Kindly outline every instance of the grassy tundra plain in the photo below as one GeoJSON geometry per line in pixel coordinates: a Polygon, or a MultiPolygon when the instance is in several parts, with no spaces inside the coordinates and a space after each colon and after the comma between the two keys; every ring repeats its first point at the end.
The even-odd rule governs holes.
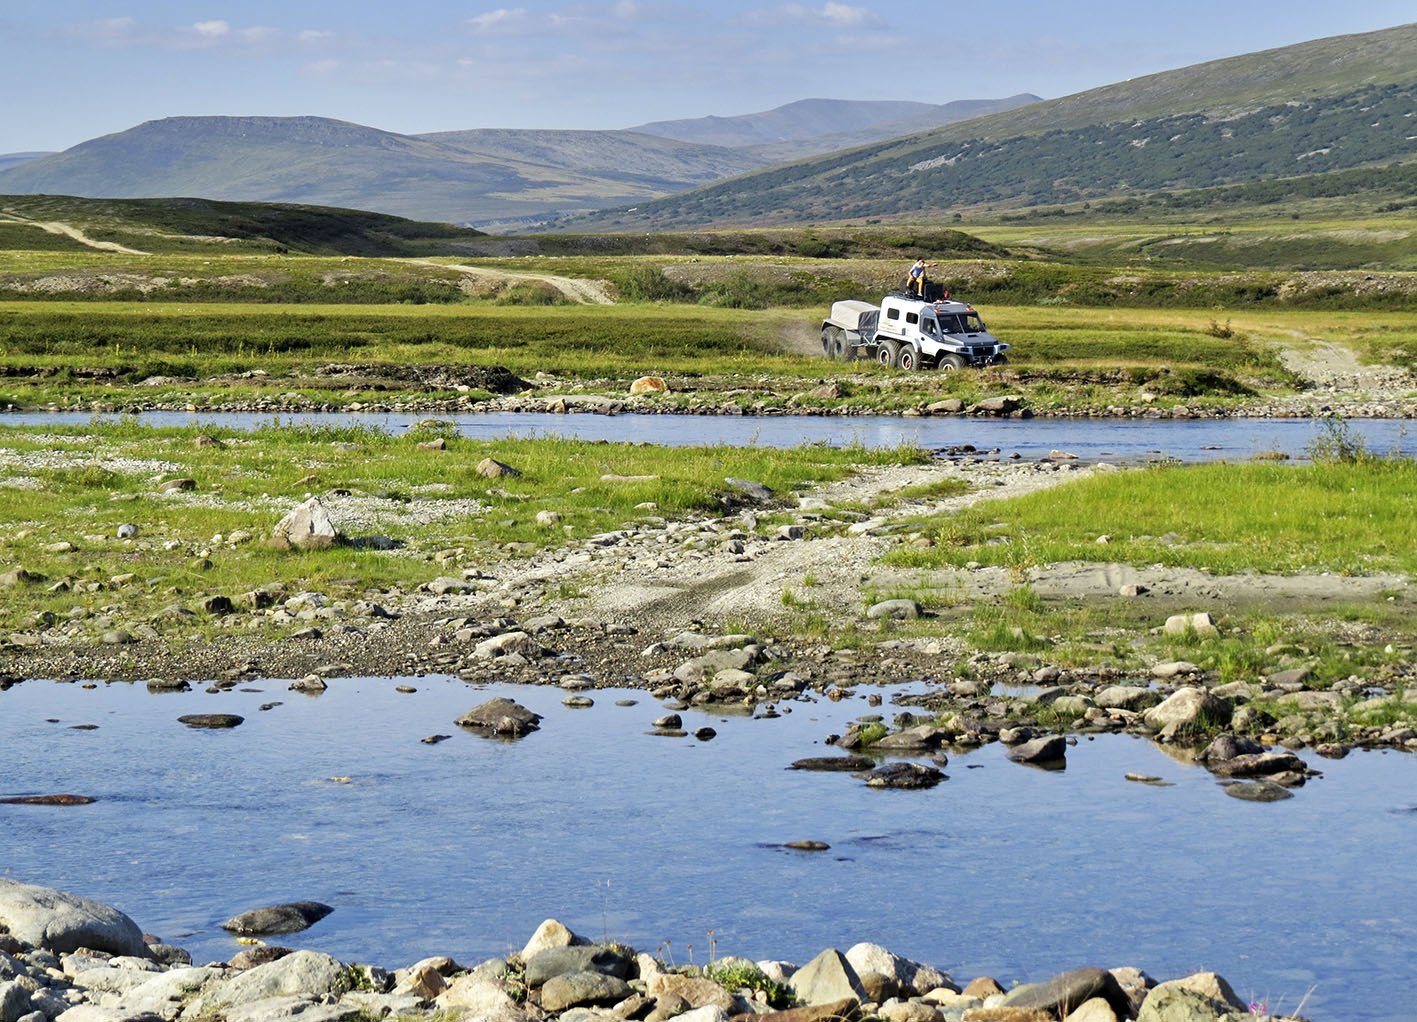
{"type": "MultiPolygon", "coordinates": [[[[978,238],[953,231],[877,227],[651,237],[498,239],[322,220],[307,253],[287,230],[277,243],[261,233],[273,217],[225,218],[226,239],[191,222],[151,224],[154,209],[54,199],[0,226],[0,402],[21,409],[394,408],[416,414],[520,400],[528,408],[598,394],[650,409],[917,411],[940,399],[1017,395],[1033,413],[1132,414],[1148,410],[1229,413],[1305,398],[1307,354],[1336,351],[1349,369],[1391,371],[1408,403],[1417,348],[1417,283],[1401,255],[1410,219],[1397,215],[1343,235],[1337,222],[1260,221],[1224,232],[1212,225],[1048,218],[980,225],[978,238]],[[942,255],[935,276],[979,307],[996,334],[1013,345],[1011,364],[982,371],[909,373],[822,359],[816,332],[830,300],[878,296],[918,252],[942,255]],[[628,383],[644,373],[665,377],[670,393],[627,401],[628,383]],[[1312,246],[1341,240],[1335,269],[1307,269],[1312,246]],[[81,235],[39,228],[39,214],[81,235]]],[[[719,522],[729,544],[767,543],[781,526],[803,523],[791,497],[862,471],[929,469],[917,451],[676,449],[536,440],[469,441],[433,421],[397,438],[364,429],[162,430],[126,423],[4,431],[0,559],[11,582],[0,618],[13,665],[126,627],[152,648],[174,650],[253,629],[273,641],[300,625],[230,611],[222,601],[276,582],[289,594],[313,589],[338,606],[401,598],[470,564],[515,577],[527,559],[566,557],[604,532],[660,529],[674,521],[719,522]],[[308,494],[338,494],[352,543],[327,552],[279,552],[261,543],[277,517],[308,494]],[[727,476],[766,482],[779,500],[741,523],[727,476]],[[488,481],[473,470],[488,455],[518,466],[522,477],[488,481]],[[116,540],[117,525],[140,520],[138,536],[116,540]],[[180,477],[192,488],[161,492],[160,483],[180,477]]],[[[812,539],[843,539],[868,514],[891,518],[879,559],[826,598],[831,560],[782,582],[770,628],[803,641],[868,646],[886,636],[966,642],[952,670],[968,675],[967,650],[1044,657],[1071,670],[1144,670],[1160,657],[1188,658],[1225,681],[1257,677],[1280,666],[1308,663],[1318,688],[1368,677],[1390,701],[1355,724],[1402,722],[1411,648],[1411,462],[1374,459],[1340,434],[1314,465],[1169,466],[1086,479],[1015,500],[956,509],[975,481],[928,478],[860,505],[842,501],[806,520],[812,539]],[[1271,600],[1259,589],[1223,604],[1222,635],[1151,636],[1163,605],[1052,589],[1055,564],[1197,572],[1218,579],[1373,576],[1385,589],[1329,599],[1321,579],[1299,595],[1271,600]],[[866,621],[868,599],[909,594],[927,609],[917,622],[866,621]],[[960,582],[979,570],[1005,572],[1006,590],[969,595],[960,582]],[[1178,508],[1176,492],[1211,494],[1178,508]]],[[[600,568],[518,592],[519,612],[594,613],[600,568]]],[[[720,540],[701,536],[663,548],[713,561],[720,540]]]]}

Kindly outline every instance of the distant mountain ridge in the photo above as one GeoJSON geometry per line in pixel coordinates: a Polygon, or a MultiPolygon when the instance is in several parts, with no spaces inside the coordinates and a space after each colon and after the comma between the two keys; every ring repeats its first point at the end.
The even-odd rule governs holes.
{"type": "Polygon", "coordinates": [[[690,229],[710,225],[775,225],[850,221],[871,218],[930,220],[967,208],[1002,209],[1130,195],[1160,189],[1192,189],[1334,172],[1417,159],[1417,27],[1416,23],[1372,33],[1323,39],[1165,72],[853,149],[763,169],[638,206],[634,211],[607,211],[565,222],[557,228],[576,232],[690,229]]]}
{"type": "Polygon", "coordinates": [[[717,120],[757,125],[742,137],[780,139],[755,146],[725,146],[638,131],[480,129],[407,135],[323,117],[170,117],[81,143],[66,151],[0,166],[0,194],[59,194],[109,198],[199,197],[216,200],[283,202],[371,210],[415,219],[478,224],[501,221],[535,221],[639,202],[768,166],[784,157],[771,147],[788,146],[790,156],[825,151],[864,136],[874,140],[894,134],[900,117],[937,123],[980,105],[1015,102],[983,100],[943,105],[812,100],[793,110],[717,120]],[[814,143],[816,128],[840,129],[843,124],[857,134],[814,143]]]}
{"type": "Polygon", "coordinates": [[[40,158],[55,155],[55,153],[48,151],[31,151],[4,154],[0,154],[0,171],[40,158]]]}

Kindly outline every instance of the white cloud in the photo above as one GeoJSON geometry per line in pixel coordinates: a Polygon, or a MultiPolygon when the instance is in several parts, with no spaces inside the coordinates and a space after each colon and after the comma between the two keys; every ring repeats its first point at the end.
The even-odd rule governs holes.
{"type": "Polygon", "coordinates": [[[882,27],[884,23],[879,15],[867,8],[828,0],[822,7],[810,7],[796,2],[773,8],[761,9],[748,13],[747,20],[759,24],[797,24],[830,28],[839,30],[844,28],[861,29],[882,27]]]}
{"type": "Polygon", "coordinates": [[[299,32],[296,38],[303,43],[316,42],[333,37],[334,33],[329,31],[308,29],[299,32]]]}
{"type": "Polygon", "coordinates": [[[476,32],[488,34],[506,32],[518,32],[530,27],[531,20],[525,8],[501,8],[466,19],[466,24],[476,32]]]}
{"type": "Polygon", "coordinates": [[[224,20],[213,20],[194,23],[191,27],[196,34],[204,38],[215,39],[228,35],[230,31],[230,24],[224,20]]]}
{"type": "Polygon", "coordinates": [[[65,30],[65,34],[71,37],[108,45],[123,43],[133,38],[137,25],[133,17],[113,17],[70,26],[65,30]]]}

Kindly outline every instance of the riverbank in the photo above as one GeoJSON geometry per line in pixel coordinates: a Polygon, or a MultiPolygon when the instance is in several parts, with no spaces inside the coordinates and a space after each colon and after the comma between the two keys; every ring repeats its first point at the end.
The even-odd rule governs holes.
{"type": "MultiPolygon", "coordinates": [[[[1005,991],[991,976],[974,977],[961,986],[949,973],[866,942],[843,952],[830,947],[800,967],[789,962],[720,956],[710,929],[703,967],[677,965],[669,943],[643,950],[612,943],[595,944],[553,919],[546,920],[522,948],[469,967],[439,955],[399,969],[343,962],[315,950],[295,950],[246,936],[248,947],[228,960],[196,965],[182,948],[145,935],[134,921],[113,907],[75,895],[0,877],[0,1012],[13,1022],[151,1022],[155,1019],[195,1022],[268,1022],[292,1018],[338,1022],[492,1019],[498,1022],[626,1022],[630,1020],[704,1022],[848,1022],[869,1017],[887,1022],[1172,1022],[1235,1022],[1297,1019],[1304,1003],[1296,1001],[1291,1016],[1267,1001],[1245,1003],[1223,977],[1204,971],[1160,983],[1141,969],[1083,967],[1005,991]]],[[[327,905],[303,902],[245,912],[225,924],[232,932],[267,935],[300,932],[333,910],[327,905]]]]}
{"type": "MultiPolygon", "coordinates": [[[[218,449],[179,431],[156,445],[155,433],[124,437],[95,468],[62,470],[81,518],[93,518],[96,486],[115,525],[101,533],[51,519],[42,533],[15,520],[4,537],[9,630],[0,652],[5,685],[36,678],[228,687],[273,678],[318,692],[328,678],[436,674],[579,689],[635,687],[677,704],[743,707],[922,680],[935,691],[927,705],[931,747],[1060,733],[1128,732],[1200,748],[1227,729],[1272,745],[1417,749],[1411,649],[1413,598],[1406,561],[1320,547],[1312,530],[1268,519],[1255,525],[1206,517],[1191,524],[1204,539],[1171,534],[1099,544],[1091,528],[1070,544],[1019,534],[995,518],[1008,501],[1105,476],[1148,484],[1122,490],[1166,513],[1173,484],[1104,464],[1078,468],[1064,455],[1030,463],[965,455],[934,462],[896,451],[846,470],[861,452],[797,452],[754,452],[738,471],[769,472],[773,488],[740,477],[732,487],[675,475],[732,471],[717,448],[677,455],[674,471],[655,448],[535,441],[504,442],[498,452],[527,473],[486,481],[438,441],[362,436],[290,449],[280,432],[218,449]],[[261,493],[275,464],[327,482],[317,503],[345,540],[328,551],[281,552],[264,545],[277,518],[297,502],[261,493]],[[116,502],[108,499],[124,471],[153,471],[136,449],[163,457],[160,474],[194,482],[116,502]],[[1147,713],[1181,688],[1212,693],[1202,718],[1169,730],[1147,713]],[[467,483],[417,485],[461,462],[467,483]],[[387,458],[394,475],[355,481],[387,458]],[[993,689],[1023,683],[1027,693],[999,699],[993,689]],[[219,493],[196,486],[197,477],[223,479],[219,493]],[[407,476],[410,447],[422,468],[407,476]],[[1366,574],[1345,568],[1361,555],[1366,574]]],[[[1374,507],[1333,509],[1370,530],[1407,520],[1375,480],[1343,477],[1333,484],[1374,498],[1374,507]]],[[[1230,484],[1253,496],[1260,484],[1287,493],[1301,476],[1258,466],[1230,484]]],[[[1387,532],[1343,529],[1354,551],[1402,548],[1387,532]]],[[[46,479],[48,452],[13,455],[12,473],[46,479]]]]}

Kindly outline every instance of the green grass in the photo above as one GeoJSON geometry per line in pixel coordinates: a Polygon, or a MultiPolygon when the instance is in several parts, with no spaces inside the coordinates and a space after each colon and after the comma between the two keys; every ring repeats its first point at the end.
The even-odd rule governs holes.
{"type": "Polygon", "coordinates": [[[1065,561],[1100,561],[1212,569],[1215,573],[1264,572],[1417,573],[1417,549],[1411,542],[1411,523],[1417,515],[1417,464],[1410,459],[1368,460],[1356,463],[1297,465],[1262,464],[1171,466],[1096,475],[1051,490],[934,519],[926,524],[935,546],[898,548],[887,557],[890,563],[915,567],[961,565],[969,561],[1002,566],[1065,561]],[[1103,547],[1095,541],[1104,532],[1114,539],[1103,547]],[[1003,544],[986,544],[988,537],[1003,537],[1003,544]],[[994,522],[1006,523],[1002,529],[986,530],[994,522]]]}
{"type": "Polygon", "coordinates": [[[809,446],[786,451],[730,447],[664,448],[542,439],[470,440],[434,428],[397,437],[358,427],[319,429],[269,427],[249,433],[194,427],[158,429],[129,422],[68,428],[8,430],[0,440],[0,461],[7,485],[0,486],[0,565],[43,575],[46,581],[12,587],[0,607],[0,629],[22,629],[37,613],[97,612],[113,603],[127,620],[149,616],[161,606],[213,591],[231,596],[271,581],[284,582],[291,593],[312,588],[346,601],[458,572],[460,564],[486,564],[534,550],[573,544],[652,516],[721,515],[732,509],[726,477],[751,478],[785,494],[811,482],[841,478],[857,465],[913,462],[923,456],[912,450],[880,451],[809,446]],[[315,553],[279,552],[262,544],[280,516],[311,493],[324,495],[352,540],[385,535],[400,546],[389,552],[355,544],[315,553]],[[489,455],[522,471],[520,477],[488,480],[474,466],[489,455]],[[157,493],[158,480],[181,477],[196,479],[196,490],[172,494],[157,493]],[[415,443],[437,433],[447,439],[447,451],[419,450],[415,443]],[[139,537],[127,542],[113,538],[124,522],[139,525],[139,537]],[[552,528],[534,520],[543,508],[564,515],[552,528]],[[197,448],[194,439],[205,430],[223,445],[197,448]],[[604,475],[651,477],[637,482],[601,481],[604,475]],[[250,539],[232,546],[231,535],[249,532],[250,539]],[[50,549],[62,540],[74,550],[50,549]]]}

